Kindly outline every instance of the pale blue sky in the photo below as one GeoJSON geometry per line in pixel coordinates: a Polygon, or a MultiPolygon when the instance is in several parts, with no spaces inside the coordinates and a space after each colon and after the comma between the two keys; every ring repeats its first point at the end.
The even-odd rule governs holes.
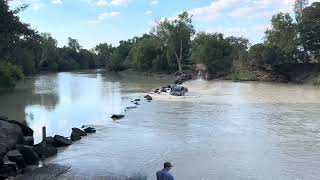
{"type": "Polygon", "coordinates": [[[243,36],[246,37],[253,43],[261,42],[263,40],[264,32],[270,24],[270,20],[273,14],[281,11],[286,12],[292,12],[294,0],[13,0],[11,6],[13,7],[22,3],[26,3],[30,4],[28,9],[19,14],[22,20],[29,23],[40,32],[48,32],[52,34],[54,38],[58,40],[60,46],[64,46],[69,36],[78,39],[81,44],[84,48],[93,48],[96,44],[106,42],[116,45],[121,40],[125,40],[135,36],[139,36],[146,32],[149,32],[155,21],[165,17],[171,18],[176,16],[180,12],[187,11],[193,14],[194,25],[197,31],[216,32],[221,32],[227,35],[243,36]]]}

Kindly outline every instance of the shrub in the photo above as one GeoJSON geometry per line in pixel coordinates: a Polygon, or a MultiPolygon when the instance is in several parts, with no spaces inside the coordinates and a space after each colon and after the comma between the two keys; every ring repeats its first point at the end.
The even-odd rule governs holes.
{"type": "Polygon", "coordinates": [[[234,81],[256,81],[257,79],[255,75],[251,72],[247,71],[238,71],[240,72],[236,72],[231,75],[231,79],[234,81]]]}
{"type": "Polygon", "coordinates": [[[17,81],[18,81],[24,78],[24,75],[22,70],[21,67],[17,66],[7,62],[0,62],[0,87],[5,88],[11,88],[15,87],[17,81]]]}

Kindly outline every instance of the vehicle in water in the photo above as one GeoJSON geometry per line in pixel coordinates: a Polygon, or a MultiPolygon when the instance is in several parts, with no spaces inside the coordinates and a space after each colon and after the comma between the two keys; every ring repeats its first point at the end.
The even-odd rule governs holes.
{"type": "Polygon", "coordinates": [[[186,87],[179,85],[175,85],[173,86],[172,87],[170,93],[170,95],[177,96],[184,96],[186,92],[187,94],[188,90],[186,87]]]}

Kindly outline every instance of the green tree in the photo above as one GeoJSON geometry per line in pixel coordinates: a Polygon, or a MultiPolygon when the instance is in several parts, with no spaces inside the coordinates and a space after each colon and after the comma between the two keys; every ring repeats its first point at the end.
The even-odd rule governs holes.
{"type": "Polygon", "coordinates": [[[298,23],[298,25],[297,29],[299,33],[298,38],[299,43],[302,48],[302,58],[303,62],[307,62],[308,60],[307,48],[306,39],[306,34],[302,30],[306,28],[303,28],[304,25],[302,17],[303,15],[303,11],[306,7],[308,4],[308,0],[295,0],[294,10],[297,23],[298,23]]]}
{"type": "Polygon", "coordinates": [[[295,0],[294,9],[296,20],[298,23],[302,20],[301,19],[303,12],[304,8],[309,4],[308,0],[295,0]]]}
{"type": "Polygon", "coordinates": [[[205,65],[208,69],[209,73],[214,74],[217,76],[222,76],[227,74],[230,72],[232,64],[232,48],[229,42],[225,38],[224,40],[223,34],[218,33],[212,34],[202,32],[197,34],[193,42],[191,50],[191,60],[195,63],[200,63],[205,65]]]}
{"type": "Polygon", "coordinates": [[[100,65],[105,67],[107,62],[110,61],[111,55],[114,53],[115,49],[111,44],[105,43],[101,43],[103,44],[98,44],[94,49],[94,50],[97,55],[98,60],[100,65]]]}
{"type": "Polygon", "coordinates": [[[80,51],[82,48],[77,39],[76,39],[69,37],[68,40],[68,48],[69,48],[73,51],[80,52],[80,51]]]}
{"type": "Polygon", "coordinates": [[[59,58],[58,50],[57,45],[57,40],[56,40],[52,37],[50,33],[42,33],[41,32],[40,37],[39,49],[38,66],[41,70],[42,68],[53,71],[57,71],[58,69],[58,64],[57,62],[59,58]]]}
{"type": "Polygon", "coordinates": [[[184,12],[179,15],[176,19],[172,20],[165,19],[164,21],[160,21],[154,29],[154,33],[162,40],[163,45],[166,49],[169,54],[169,58],[171,53],[175,56],[177,64],[178,64],[179,72],[181,75],[183,73],[182,68],[182,66],[183,62],[187,60],[188,54],[191,44],[191,39],[195,33],[194,26],[193,28],[192,21],[192,17],[186,12],[184,12]]]}
{"type": "Polygon", "coordinates": [[[263,44],[254,44],[250,49],[248,55],[248,61],[249,65],[252,70],[256,70],[273,71],[275,67],[276,66],[281,64],[286,58],[285,54],[281,48],[274,46],[270,46],[263,44]]]}
{"type": "Polygon", "coordinates": [[[306,7],[303,11],[303,12],[301,20],[301,36],[304,40],[305,44],[305,49],[309,52],[311,53],[318,58],[320,57],[320,2],[316,2],[311,5],[312,6],[306,7]]]}
{"type": "Polygon", "coordinates": [[[284,60],[289,60],[292,62],[296,62],[296,61],[298,57],[298,51],[297,30],[297,26],[296,24],[288,13],[279,13],[273,16],[271,21],[272,27],[265,32],[266,34],[266,44],[271,47],[276,47],[282,49],[285,54],[285,55],[289,57],[283,60],[285,62],[284,60]]]}
{"type": "Polygon", "coordinates": [[[133,64],[134,67],[139,70],[150,71],[150,70],[157,71],[161,71],[166,69],[167,65],[166,57],[164,55],[165,53],[161,42],[158,37],[154,36],[144,36],[146,37],[140,39],[134,46],[131,51],[132,58],[133,64]]]}
{"type": "Polygon", "coordinates": [[[3,88],[13,88],[16,84],[16,82],[24,78],[24,76],[21,68],[20,67],[7,62],[0,62],[0,87],[3,88]]]}
{"type": "Polygon", "coordinates": [[[24,5],[14,10],[10,10],[7,0],[0,0],[0,59],[11,63],[20,65],[23,69],[26,74],[31,74],[36,72],[35,63],[35,52],[33,45],[35,44],[37,36],[36,32],[30,28],[28,24],[21,22],[19,17],[17,14],[23,10],[28,6],[24,5]]]}
{"type": "Polygon", "coordinates": [[[232,37],[227,37],[226,40],[230,45],[232,48],[232,58],[233,62],[232,66],[234,70],[237,69],[244,69],[248,67],[247,56],[247,51],[250,45],[250,43],[248,39],[242,37],[238,37],[230,36],[232,37]]]}

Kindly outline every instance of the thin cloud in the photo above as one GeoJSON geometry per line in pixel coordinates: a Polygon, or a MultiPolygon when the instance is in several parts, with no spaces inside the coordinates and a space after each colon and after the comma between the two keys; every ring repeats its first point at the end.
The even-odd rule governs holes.
{"type": "Polygon", "coordinates": [[[151,12],[153,11],[149,10],[144,13],[145,15],[149,15],[153,13],[151,12]]]}
{"type": "Polygon", "coordinates": [[[98,15],[97,19],[88,21],[89,24],[98,24],[107,19],[109,19],[120,15],[120,12],[105,12],[107,13],[102,13],[98,15]]]}
{"type": "MultiPolygon", "coordinates": [[[[278,12],[284,12],[293,13],[294,0],[235,0],[217,0],[206,6],[192,9],[188,11],[191,15],[192,14],[195,20],[204,21],[209,21],[216,20],[220,17],[228,18],[247,18],[245,19],[252,18],[271,18],[272,15],[278,12]]],[[[310,0],[309,3],[316,2],[316,0],[310,0]]]]}
{"type": "Polygon", "coordinates": [[[158,0],[154,0],[150,2],[150,5],[156,5],[160,2],[158,0]]]}
{"type": "Polygon", "coordinates": [[[62,4],[62,0],[52,0],[52,3],[55,4],[62,4]]]}
{"type": "Polygon", "coordinates": [[[88,3],[93,6],[103,7],[110,6],[126,6],[133,0],[87,0],[88,3]]]}
{"type": "Polygon", "coordinates": [[[29,4],[30,4],[32,10],[37,11],[41,9],[41,8],[45,6],[45,4],[40,0],[31,0],[29,4]]]}

